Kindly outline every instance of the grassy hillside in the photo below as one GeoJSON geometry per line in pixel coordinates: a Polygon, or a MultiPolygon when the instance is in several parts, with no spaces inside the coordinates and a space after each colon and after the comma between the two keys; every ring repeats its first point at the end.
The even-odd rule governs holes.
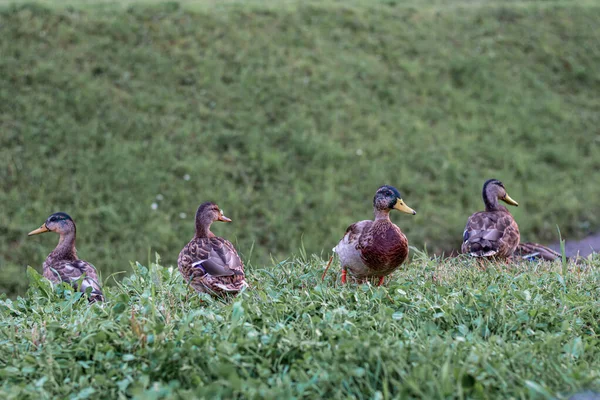
{"type": "Polygon", "coordinates": [[[533,264],[482,271],[462,259],[441,263],[422,257],[394,277],[387,287],[358,286],[334,287],[334,273],[321,285],[322,261],[298,259],[265,268],[250,266],[250,283],[253,288],[228,304],[189,293],[176,271],[153,264],[148,268],[140,265],[118,286],[107,289],[107,304],[90,307],[64,286],[55,291],[32,270],[30,294],[14,301],[0,299],[0,398],[187,398],[353,398],[357,399],[412,398],[441,399],[481,398],[562,399],[584,389],[600,390],[600,375],[597,367],[600,351],[597,323],[600,318],[600,258],[562,272],[560,264],[533,264]]]}
{"type": "Polygon", "coordinates": [[[25,233],[39,226],[52,211],[67,211],[77,222],[79,256],[92,262],[107,276],[129,268],[129,260],[146,260],[151,248],[164,256],[165,266],[174,264],[179,251],[193,234],[193,215],[198,204],[209,199],[217,202],[235,222],[214,227],[216,233],[234,240],[245,259],[260,265],[272,256],[281,261],[303,245],[308,254],[330,251],[350,222],[371,217],[371,198],[379,184],[396,185],[418,216],[393,215],[414,245],[435,252],[457,249],[466,218],[481,207],[480,190],[485,178],[499,177],[522,206],[513,210],[526,240],[554,241],[557,223],[568,239],[600,229],[600,34],[600,7],[592,2],[548,2],[427,4],[424,8],[391,1],[368,6],[367,2],[318,4],[294,2],[208,7],[174,2],[124,7],[49,7],[42,5],[2,6],[0,14],[0,290],[12,293],[24,291],[26,264],[38,268],[58,239],[51,234],[28,239],[25,233]]]}

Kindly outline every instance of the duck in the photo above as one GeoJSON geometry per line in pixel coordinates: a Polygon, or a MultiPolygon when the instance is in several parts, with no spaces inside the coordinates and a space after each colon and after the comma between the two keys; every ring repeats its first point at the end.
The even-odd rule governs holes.
{"type": "Polygon", "coordinates": [[[54,232],[60,235],[59,243],[53,251],[48,255],[43,264],[43,276],[55,284],[65,282],[84,293],[88,288],[92,288],[88,298],[89,303],[104,301],[104,295],[98,277],[96,268],[90,263],[78,258],[75,245],[76,235],[76,225],[72,218],[67,214],[63,212],[57,212],[50,215],[46,220],[39,228],[29,232],[28,236],[36,235],[47,232],[54,232]]]}
{"type": "Polygon", "coordinates": [[[499,203],[499,200],[509,205],[518,206],[518,202],[511,198],[508,194],[503,183],[497,179],[489,179],[483,184],[482,194],[485,210],[471,215],[468,219],[463,234],[463,240],[461,248],[461,252],[477,258],[504,260],[510,259],[520,243],[520,235],[517,223],[507,208],[499,203]]]}
{"type": "MultiPolygon", "coordinates": [[[[384,185],[377,189],[373,199],[374,220],[365,220],[354,223],[347,228],[345,234],[333,250],[339,257],[342,271],[341,282],[346,285],[348,272],[357,283],[363,283],[372,278],[378,278],[378,287],[384,283],[385,278],[401,266],[408,259],[409,250],[407,236],[390,219],[389,213],[393,210],[397,210],[407,214],[416,215],[416,211],[405,204],[399,191],[394,186],[384,185]]],[[[322,276],[323,281],[333,259],[332,254],[322,276]]]]}
{"type": "Polygon", "coordinates": [[[210,229],[213,222],[218,221],[228,223],[232,222],[214,202],[205,202],[198,207],[195,217],[195,235],[191,240],[181,251],[178,258],[178,268],[187,283],[198,292],[219,296],[234,295],[240,292],[245,288],[249,286],[246,281],[243,263],[232,243],[227,240],[212,233],[210,229]]]}

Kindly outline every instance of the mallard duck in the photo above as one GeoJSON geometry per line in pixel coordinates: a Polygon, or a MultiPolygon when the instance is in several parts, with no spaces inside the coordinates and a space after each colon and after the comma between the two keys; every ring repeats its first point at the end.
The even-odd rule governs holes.
{"type": "Polygon", "coordinates": [[[59,242],[56,247],[48,256],[43,264],[43,276],[54,283],[67,282],[84,293],[88,287],[91,287],[91,292],[88,300],[92,302],[105,300],[98,279],[97,272],[94,266],[90,263],[79,259],[75,248],[76,230],[75,223],[69,215],[63,212],[58,212],[49,216],[42,226],[28,234],[30,236],[46,232],[57,232],[60,236],[59,242]],[[81,283],[78,289],[79,281],[81,283]]]}
{"type": "Polygon", "coordinates": [[[462,253],[477,257],[504,259],[510,258],[518,246],[520,239],[519,229],[517,224],[507,208],[499,204],[499,200],[514,206],[518,206],[517,202],[508,195],[502,182],[496,179],[491,179],[484,182],[482,193],[486,211],[478,212],[469,217],[463,235],[462,253]]]}
{"type": "MultiPolygon", "coordinates": [[[[372,277],[379,278],[378,286],[383,284],[385,277],[393,272],[407,259],[409,250],[407,238],[398,227],[390,219],[389,214],[391,210],[395,209],[405,213],[415,215],[416,211],[407,206],[402,199],[400,192],[394,186],[384,185],[379,188],[375,194],[373,201],[375,219],[356,222],[348,227],[343,237],[333,250],[339,257],[342,268],[342,283],[347,283],[347,272],[359,282],[363,282],[372,277]]],[[[323,280],[333,258],[333,254],[322,276],[323,280]]]]}
{"type": "Polygon", "coordinates": [[[211,202],[207,202],[200,205],[196,212],[195,223],[195,236],[180,252],[178,260],[178,268],[185,279],[196,291],[219,295],[230,293],[234,294],[240,291],[248,285],[245,280],[244,265],[233,245],[228,240],[214,235],[209,229],[214,221],[231,222],[231,219],[227,218],[217,204],[211,202]]]}

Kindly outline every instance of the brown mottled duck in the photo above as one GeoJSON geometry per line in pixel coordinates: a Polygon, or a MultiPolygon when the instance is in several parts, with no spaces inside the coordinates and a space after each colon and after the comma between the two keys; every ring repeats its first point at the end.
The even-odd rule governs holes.
{"type": "Polygon", "coordinates": [[[242,261],[234,247],[228,240],[214,235],[209,229],[214,221],[232,222],[215,203],[207,202],[200,205],[196,212],[195,223],[195,234],[192,240],[181,250],[178,260],[178,267],[186,281],[197,291],[217,295],[236,294],[249,285],[245,281],[244,266],[242,261]]]}
{"type": "MultiPolygon", "coordinates": [[[[415,215],[416,211],[407,206],[402,199],[400,192],[394,186],[384,185],[377,190],[373,200],[374,212],[375,216],[374,220],[365,220],[354,223],[348,227],[343,237],[333,250],[339,257],[342,269],[342,283],[347,283],[347,272],[358,282],[364,282],[369,278],[379,278],[378,285],[382,285],[386,277],[398,268],[407,259],[409,251],[408,240],[401,230],[390,219],[389,214],[391,210],[398,210],[405,213],[415,215]]],[[[333,259],[332,255],[322,277],[322,281],[333,259]]]]}
{"type": "Polygon", "coordinates": [[[43,276],[55,283],[65,282],[70,284],[80,291],[85,292],[87,288],[92,288],[88,300],[91,302],[100,301],[104,301],[103,293],[100,285],[95,267],[91,263],[78,259],[77,252],[75,247],[76,231],[76,227],[74,222],[68,214],[62,212],[58,212],[49,216],[42,226],[28,234],[30,236],[46,232],[54,232],[60,235],[59,243],[56,247],[47,257],[43,264],[43,276]]]}
{"type": "Polygon", "coordinates": [[[477,212],[469,217],[463,235],[462,253],[481,258],[506,259],[510,258],[516,250],[520,240],[520,235],[517,223],[506,207],[498,203],[502,201],[509,205],[518,206],[517,202],[508,195],[502,182],[496,179],[491,179],[484,182],[482,193],[486,211],[477,212]]]}

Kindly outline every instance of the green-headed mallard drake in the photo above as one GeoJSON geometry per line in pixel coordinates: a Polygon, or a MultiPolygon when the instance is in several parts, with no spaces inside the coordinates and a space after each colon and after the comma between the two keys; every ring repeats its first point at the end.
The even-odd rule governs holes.
{"type": "Polygon", "coordinates": [[[48,256],[43,264],[43,276],[55,283],[66,282],[77,288],[78,283],[81,279],[80,291],[85,292],[88,287],[91,287],[91,292],[89,298],[89,302],[104,301],[104,297],[99,283],[96,269],[93,265],[78,258],[75,246],[76,232],[76,227],[74,222],[68,214],[62,212],[58,212],[49,216],[42,226],[28,234],[30,236],[46,232],[57,232],[60,236],[59,242],[56,247],[48,256]]]}
{"type": "Polygon", "coordinates": [[[520,235],[517,223],[506,207],[499,204],[499,200],[514,206],[518,206],[517,202],[508,195],[502,182],[496,179],[491,179],[484,182],[482,193],[486,211],[478,212],[469,217],[463,235],[462,253],[469,254],[474,257],[490,257],[498,259],[510,258],[519,244],[520,235]]]}
{"type": "Polygon", "coordinates": [[[233,245],[228,240],[214,235],[210,230],[211,224],[216,221],[231,222],[231,219],[227,218],[216,204],[211,202],[207,202],[200,205],[196,212],[195,223],[195,236],[180,252],[178,260],[178,267],[187,282],[197,291],[213,294],[222,295],[228,293],[237,293],[248,285],[245,280],[244,268],[243,263],[233,245]]]}
{"type": "MultiPolygon", "coordinates": [[[[409,250],[407,238],[398,227],[390,220],[389,213],[394,209],[410,214],[415,215],[416,211],[407,206],[402,199],[399,191],[393,186],[385,185],[378,189],[373,200],[375,219],[356,222],[348,227],[345,234],[333,251],[339,255],[342,271],[342,284],[347,282],[347,271],[360,283],[371,277],[379,277],[379,285],[383,284],[384,278],[395,270],[407,259],[409,250]]],[[[332,260],[332,255],[321,279],[323,280],[332,260]]]]}

